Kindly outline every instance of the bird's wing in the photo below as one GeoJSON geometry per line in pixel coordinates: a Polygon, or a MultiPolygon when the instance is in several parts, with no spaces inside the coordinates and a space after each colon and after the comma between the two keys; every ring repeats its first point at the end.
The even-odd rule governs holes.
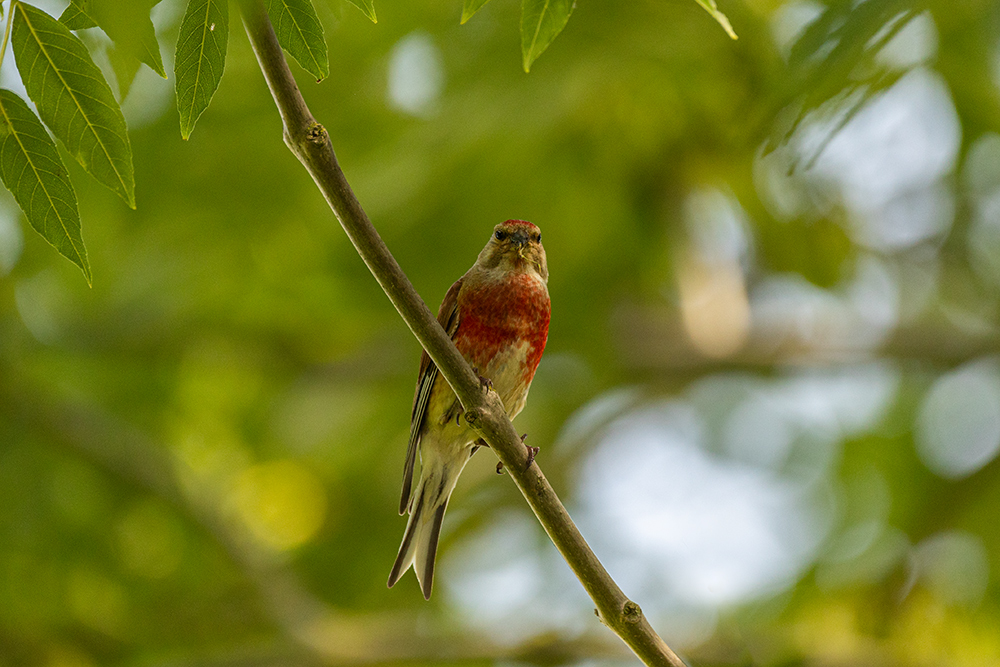
{"type": "MultiPolygon", "coordinates": [[[[403,483],[399,511],[401,515],[405,513],[409,504],[412,488],[412,482],[421,430],[426,415],[428,402],[439,371],[426,352],[422,351],[421,359],[411,417],[411,428],[404,467],[403,483]]],[[[453,338],[458,328],[459,321],[458,306],[458,296],[463,279],[459,279],[451,287],[446,294],[438,313],[437,319],[449,337],[453,338]]]]}

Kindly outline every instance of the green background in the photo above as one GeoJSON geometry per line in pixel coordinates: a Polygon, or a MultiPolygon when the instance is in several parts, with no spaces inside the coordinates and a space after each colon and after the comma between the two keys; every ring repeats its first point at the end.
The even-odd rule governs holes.
{"type": "MultiPolygon", "coordinates": [[[[541,450],[538,461],[604,562],[668,643],[695,665],[1000,665],[1000,462],[1000,365],[997,355],[1000,275],[1000,12],[992,0],[831,3],[749,0],[720,3],[741,38],[733,42],[701,8],[689,1],[580,1],[565,30],[526,75],[521,69],[518,2],[494,0],[463,26],[459,1],[379,2],[377,25],[345,1],[317,1],[330,52],[331,75],[320,84],[291,64],[313,113],[328,129],[342,167],[376,227],[431,309],[473,261],[497,221],[531,219],[545,232],[553,310],[548,346],[517,427],[541,450]],[[390,96],[393,73],[418,87],[409,107],[390,96]]],[[[608,630],[487,450],[473,458],[453,498],[443,533],[435,595],[426,603],[409,574],[391,591],[384,585],[406,522],[396,512],[419,347],[359,258],[309,178],[282,142],[280,121],[233,7],[226,76],[188,142],[180,140],[172,83],[143,68],[123,104],[134,152],[137,208],[134,212],[65,157],[79,200],[94,287],[25,224],[8,194],[0,208],[0,665],[593,664],[635,660],[608,630]]],[[[164,0],[153,13],[168,75],[183,4],[164,0]]],[[[99,54],[106,41],[93,29],[85,37],[99,54]]],[[[17,91],[10,61],[0,78],[17,91]]],[[[57,16],[65,3],[38,4],[57,16]]]]}

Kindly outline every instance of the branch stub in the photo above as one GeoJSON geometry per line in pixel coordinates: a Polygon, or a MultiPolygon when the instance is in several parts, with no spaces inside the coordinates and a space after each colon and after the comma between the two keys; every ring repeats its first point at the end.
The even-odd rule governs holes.
{"type": "Polygon", "coordinates": [[[308,133],[308,137],[311,142],[315,144],[324,144],[327,139],[327,133],[322,124],[315,122],[309,128],[308,133]]]}
{"type": "Polygon", "coordinates": [[[642,618],[642,611],[638,604],[628,599],[624,604],[622,610],[622,617],[625,622],[631,624],[637,624],[642,618]]]}

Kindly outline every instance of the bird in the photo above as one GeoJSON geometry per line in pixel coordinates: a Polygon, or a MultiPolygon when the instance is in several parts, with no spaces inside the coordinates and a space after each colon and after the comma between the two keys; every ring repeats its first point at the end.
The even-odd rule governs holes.
{"type": "MultiPolygon", "coordinates": [[[[531,383],[546,346],[551,310],[548,288],[548,270],[539,228],[531,222],[510,219],[495,226],[489,240],[472,267],[448,289],[436,318],[467,361],[479,375],[484,386],[497,392],[511,420],[524,408],[531,383]]],[[[439,538],[446,507],[462,470],[479,447],[486,444],[462,417],[464,408],[425,350],[421,359],[412,410],[399,513],[409,515],[402,542],[388,580],[390,589],[412,565],[425,600],[430,600],[439,538]],[[419,478],[414,482],[418,454],[420,461],[419,478]]],[[[529,467],[538,448],[529,448],[529,467]]]]}

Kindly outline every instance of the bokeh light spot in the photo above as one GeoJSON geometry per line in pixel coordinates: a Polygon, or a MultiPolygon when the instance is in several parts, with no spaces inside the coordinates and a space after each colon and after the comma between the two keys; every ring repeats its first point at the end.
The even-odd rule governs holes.
{"type": "Polygon", "coordinates": [[[52,345],[58,340],[60,327],[55,313],[60,287],[54,271],[47,269],[31,277],[20,280],[15,286],[14,293],[18,312],[25,326],[40,344],[52,345]]]}
{"type": "Polygon", "coordinates": [[[124,588],[118,583],[96,571],[85,567],[78,567],[70,573],[67,589],[69,607],[75,617],[85,625],[113,637],[123,637],[127,630],[127,620],[129,616],[129,606],[124,588]]]}
{"type": "Polygon", "coordinates": [[[111,504],[107,482],[92,468],[75,460],[59,461],[53,469],[50,490],[50,498],[53,506],[67,522],[79,526],[91,524],[103,523],[111,504]]]}
{"type": "Polygon", "coordinates": [[[691,258],[682,263],[678,278],[681,315],[685,330],[694,346],[703,354],[710,357],[723,358],[736,352],[743,346],[750,328],[750,309],[742,273],[738,265],[731,263],[714,265],[707,265],[698,258],[691,258]]]}
{"type": "Polygon", "coordinates": [[[59,645],[49,648],[47,667],[92,667],[96,664],[89,656],[76,647],[65,645],[59,645]]]}
{"type": "Polygon", "coordinates": [[[677,278],[682,322],[693,345],[706,356],[719,358],[731,355],[743,346],[750,328],[750,309],[741,263],[748,251],[745,216],[738,203],[718,190],[706,189],[693,192],[685,202],[687,227],[692,247],[680,258],[677,278]]]}
{"type": "Polygon", "coordinates": [[[391,53],[388,74],[388,100],[393,106],[406,113],[419,116],[427,115],[432,112],[443,88],[444,74],[439,50],[429,35],[421,32],[414,32],[404,37],[396,44],[391,53]]]}
{"type": "Polygon", "coordinates": [[[93,667],[94,663],[87,654],[72,646],[55,646],[49,649],[49,656],[48,667],[93,667]]]}
{"type": "Polygon", "coordinates": [[[252,466],[240,475],[233,490],[232,498],[240,516],[253,535],[263,543],[279,550],[286,550],[300,546],[312,538],[322,526],[326,516],[327,504],[325,490],[316,475],[299,463],[289,460],[264,463],[252,466]]]}
{"type": "Polygon", "coordinates": [[[117,528],[118,544],[123,562],[132,571],[148,578],[161,578],[169,575],[177,569],[183,555],[184,542],[183,532],[167,507],[160,502],[152,500],[143,500],[131,507],[118,523],[117,528]]]}
{"type": "Polygon", "coordinates": [[[586,519],[605,543],[609,571],[638,590],[653,590],[687,604],[710,607],[747,601],[788,587],[810,559],[825,530],[823,516],[809,501],[807,489],[770,471],[710,455],[703,449],[705,430],[697,414],[685,403],[659,404],[631,414],[612,425],[606,437],[587,461],[581,486],[586,519]]]}
{"type": "Polygon", "coordinates": [[[544,572],[534,547],[537,528],[529,514],[509,512],[497,517],[489,529],[467,541],[446,557],[446,590],[455,603],[477,624],[493,627],[501,621],[503,626],[502,639],[514,643],[538,630],[531,613],[543,588],[544,572]]]}
{"type": "MultiPolygon", "coordinates": [[[[939,40],[936,25],[930,13],[925,11],[908,20],[879,52],[876,59],[881,63],[899,69],[908,69],[933,59],[937,53],[939,40]]],[[[883,31],[894,29],[896,25],[894,21],[890,21],[883,27],[883,31]]],[[[871,41],[879,40],[882,35],[876,35],[871,41]]],[[[898,20],[906,20],[905,15],[898,20]]]]}
{"type": "Polygon", "coordinates": [[[1000,287],[1000,134],[986,133],[977,139],[970,148],[963,169],[963,179],[973,198],[974,216],[966,237],[967,247],[971,265],[981,279],[994,287],[1000,287]]]}
{"type": "Polygon", "coordinates": [[[885,251],[897,251],[940,236],[950,229],[954,215],[954,198],[948,181],[941,179],[953,170],[959,150],[962,130],[948,86],[940,76],[926,69],[916,68],[905,75],[893,86],[866,105],[830,139],[838,120],[809,123],[800,136],[799,150],[809,160],[819,152],[812,175],[820,182],[836,187],[850,214],[848,231],[858,245],[885,251]]]}
{"type": "Polygon", "coordinates": [[[986,591],[989,580],[989,556],[981,538],[961,530],[936,533],[916,546],[914,556],[918,578],[942,601],[948,603],[961,603],[973,605],[981,600],[986,591]]]}
{"type": "Polygon", "coordinates": [[[0,276],[8,274],[14,267],[20,258],[24,243],[19,216],[16,209],[4,202],[0,206],[0,276]]]}
{"type": "Polygon", "coordinates": [[[918,454],[928,468],[944,478],[960,478],[973,473],[992,460],[1000,449],[1000,376],[995,360],[973,362],[938,378],[925,397],[916,422],[916,441],[918,454]]]}

